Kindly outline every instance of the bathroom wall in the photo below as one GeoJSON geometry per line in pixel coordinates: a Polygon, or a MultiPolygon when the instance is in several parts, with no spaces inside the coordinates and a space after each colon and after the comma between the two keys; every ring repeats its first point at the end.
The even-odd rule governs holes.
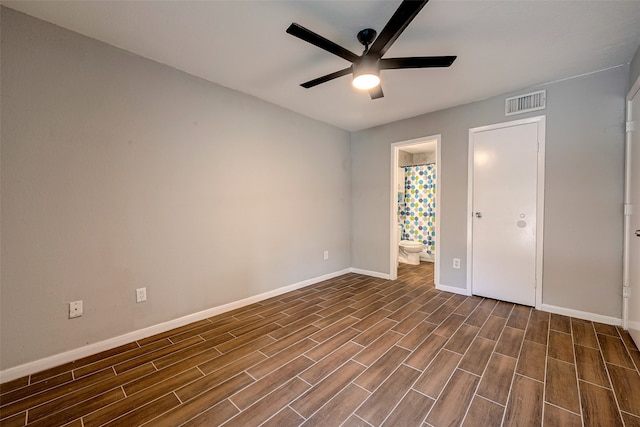
{"type": "Polygon", "coordinates": [[[3,7],[1,11],[1,194],[0,361],[1,370],[299,282],[350,268],[350,136],[347,132],[3,7]],[[68,301],[84,300],[84,316],[68,320],[68,301]],[[148,302],[136,305],[134,292],[137,287],[147,287],[148,302]],[[329,260],[323,260],[323,250],[329,250],[329,260]]]}
{"type": "Polygon", "coordinates": [[[413,156],[413,165],[415,165],[432,164],[436,162],[436,155],[435,151],[431,151],[429,152],[419,153],[415,153],[413,156]]]}
{"type": "Polygon", "coordinates": [[[410,153],[402,150],[398,150],[398,166],[402,167],[420,165],[436,162],[436,155],[435,151],[424,152],[422,153],[410,153]]]}
{"type": "Polygon", "coordinates": [[[398,150],[398,166],[401,167],[409,166],[413,165],[413,161],[414,155],[411,153],[402,150],[398,150]]]}

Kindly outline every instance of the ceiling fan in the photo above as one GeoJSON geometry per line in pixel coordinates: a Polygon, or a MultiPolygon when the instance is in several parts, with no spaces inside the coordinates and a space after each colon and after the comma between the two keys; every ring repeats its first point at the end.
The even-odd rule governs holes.
{"type": "Polygon", "coordinates": [[[381,58],[426,4],[429,0],[416,1],[404,0],[376,39],[377,32],[369,28],[360,31],[357,35],[358,41],[365,46],[363,54],[359,56],[331,41],[307,29],[296,23],[292,23],[286,31],[288,33],[352,63],[349,67],[300,84],[305,88],[310,88],[348,74],[353,74],[353,86],[360,89],[368,90],[372,99],[378,99],[384,96],[380,83],[380,70],[416,68],[449,67],[456,60],[456,56],[406,57],[398,58],[381,58]]]}

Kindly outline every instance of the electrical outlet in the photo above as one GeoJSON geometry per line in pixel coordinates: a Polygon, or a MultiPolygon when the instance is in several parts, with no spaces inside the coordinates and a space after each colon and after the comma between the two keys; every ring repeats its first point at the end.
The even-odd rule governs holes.
{"type": "Polygon", "coordinates": [[[329,252],[330,251],[326,250],[324,252],[323,258],[324,256],[324,260],[328,260],[329,258],[329,252]]]}
{"type": "Polygon", "coordinates": [[[460,259],[458,258],[454,258],[453,261],[453,268],[456,269],[460,269],[460,259]]]}
{"type": "Polygon", "coordinates": [[[144,288],[137,288],[136,291],[136,303],[140,303],[145,301],[147,300],[146,287],[144,288]]]}
{"type": "Polygon", "coordinates": [[[82,300],[78,301],[69,302],[69,319],[80,317],[82,316],[83,312],[83,304],[82,300]]]}

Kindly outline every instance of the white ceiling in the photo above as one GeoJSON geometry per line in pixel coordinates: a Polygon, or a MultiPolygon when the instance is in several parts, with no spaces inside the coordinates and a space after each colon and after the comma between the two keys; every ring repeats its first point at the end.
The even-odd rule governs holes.
{"type": "Polygon", "coordinates": [[[382,71],[384,98],[372,101],[368,94],[352,89],[350,76],[346,76],[310,89],[300,88],[300,83],[349,66],[348,62],[285,33],[290,23],[296,22],[360,55],[362,48],[355,37],[359,30],[370,26],[380,32],[399,4],[398,0],[316,1],[183,1],[1,1],[4,5],[209,80],[347,130],[358,130],[536,85],[629,63],[640,42],[640,0],[623,1],[511,0],[433,0],[428,3],[384,57],[447,55],[459,55],[451,68],[382,71]]]}

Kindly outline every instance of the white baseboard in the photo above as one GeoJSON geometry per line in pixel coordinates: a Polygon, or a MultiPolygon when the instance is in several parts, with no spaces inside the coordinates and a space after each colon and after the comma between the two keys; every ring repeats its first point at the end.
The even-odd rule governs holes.
{"type": "Polygon", "coordinates": [[[601,323],[618,326],[622,325],[622,319],[620,318],[608,316],[587,312],[546,304],[541,304],[539,308],[540,310],[556,314],[558,314],[601,323]]]}
{"type": "Polygon", "coordinates": [[[435,289],[468,296],[472,295],[468,292],[467,288],[462,288],[445,285],[435,283],[435,289]]]}
{"type": "Polygon", "coordinates": [[[352,268],[343,270],[306,280],[243,299],[158,324],[85,346],[0,371],[0,384],[29,375],[116,347],[195,322],[235,309],[317,283],[351,272],[352,268]]]}
{"type": "Polygon", "coordinates": [[[349,268],[350,272],[364,275],[383,279],[390,280],[390,275],[386,273],[382,273],[373,271],[365,270],[354,268],[349,268]]]}

